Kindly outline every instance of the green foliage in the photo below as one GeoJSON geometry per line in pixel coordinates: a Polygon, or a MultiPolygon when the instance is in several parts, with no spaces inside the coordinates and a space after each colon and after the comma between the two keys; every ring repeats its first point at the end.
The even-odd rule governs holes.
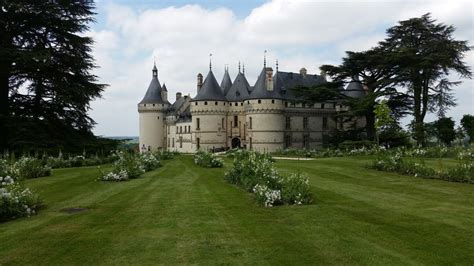
{"type": "Polygon", "coordinates": [[[97,179],[100,181],[126,181],[130,179],[135,179],[141,176],[143,173],[154,170],[162,165],[161,164],[156,154],[151,152],[140,153],[119,151],[115,153],[118,159],[114,163],[111,171],[107,173],[103,174],[97,179]]]}
{"type": "Polygon", "coordinates": [[[0,97],[0,151],[11,150],[18,151],[59,149],[75,151],[103,142],[91,133],[94,122],[87,114],[91,101],[100,97],[105,85],[97,83],[97,77],[90,72],[95,67],[91,48],[94,40],[85,33],[89,30],[90,23],[94,21],[94,1],[3,1],[1,5],[0,16],[0,97]]]}
{"type": "Polygon", "coordinates": [[[441,118],[435,122],[436,132],[438,139],[447,145],[450,145],[453,140],[455,139],[456,135],[456,133],[454,128],[455,122],[451,119],[453,118],[441,118]]]}
{"type": "MultiPolygon", "coordinates": [[[[461,151],[458,156],[459,157],[459,161],[458,165],[452,168],[448,168],[447,170],[436,170],[427,166],[426,165],[424,160],[414,161],[416,160],[404,158],[404,153],[398,152],[393,155],[383,154],[385,155],[379,155],[372,163],[371,167],[378,170],[395,172],[407,175],[412,175],[416,177],[439,179],[448,181],[457,182],[470,183],[474,184],[474,154],[470,151],[461,151]]],[[[416,153],[416,157],[423,156],[422,149],[421,151],[416,153]]]]}
{"type": "Polygon", "coordinates": [[[205,167],[214,168],[218,168],[223,166],[223,161],[215,156],[213,153],[206,151],[199,151],[193,155],[193,157],[194,163],[200,166],[205,167]]]}
{"type": "Polygon", "coordinates": [[[234,162],[232,167],[225,175],[225,179],[229,182],[242,187],[248,191],[255,193],[256,200],[263,205],[269,207],[282,204],[309,204],[312,200],[312,196],[309,187],[308,178],[301,174],[294,174],[287,177],[281,176],[274,167],[272,158],[269,154],[252,152],[242,150],[234,153],[234,162]]]}
{"type": "Polygon", "coordinates": [[[467,114],[463,116],[461,120],[461,124],[463,128],[467,134],[470,138],[470,143],[474,142],[474,116],[472,115],[467,114]]]}
{"type": "Polygon", "coordinates": [[[27,188],[26,188],[13,178],[9,176],[0,176],[0,222],[1,222],[21,217],[28,217],[35,214],[42,205],[42,203],[38,196],[27,188]]]}

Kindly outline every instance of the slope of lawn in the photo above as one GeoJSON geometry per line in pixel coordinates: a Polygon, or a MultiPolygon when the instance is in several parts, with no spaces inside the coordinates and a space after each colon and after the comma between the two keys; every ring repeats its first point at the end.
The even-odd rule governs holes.
{"type": "Polygon", "coordinates": [[[300,171],[309,174],[315,201],[313,205],[266,208],[257,205],[251,194],[227,183],[223,178],[224,169],[206,169],[194,165],[191,156],[179,156],[173,160],[163,162],[164,166],[139,179],[118,183],[107,183],[94,181],[101,171],[95,167],[54,170],[53,176],[27,181],[27,186],[40,193],[46,205],[39,215],[0,224],[0,264],[157,264],[193,263],[272,264],[457,264],[473,265],[474,261],[474,185],[402,176],[363,168],[367,161],[359,158],[329,158],[310,161],[278,161],[277,166],[282,173],[300,171]],[[70,214],[59,211],[71,207],[88,208],[85,212],[70,214]]]}

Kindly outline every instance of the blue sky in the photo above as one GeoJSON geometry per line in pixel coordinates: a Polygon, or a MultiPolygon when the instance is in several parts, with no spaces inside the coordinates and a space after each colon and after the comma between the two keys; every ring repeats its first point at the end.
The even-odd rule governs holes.
{"type": "MultiPolygon", "coordinates": [[[[150,1],[100,0],[97,4],[97,23],[93,24],[89,34],[95,39],[93,54],[99,67],[94,71],[101,81],[110,85],[104,93],[103,98],[93,102],[90,114],[97,123],[94,132],[99,135],[112,136],[133,136],[138,134],[138,116],[136,105],[142,98],[150,81],[152,62],[156,59],[161,83],[165,82],[169,91],[169,100],[173,103],[176,91],[195,96],[195,82],[197,73],[207,74],[209,53],[213,53],[213,70],[218,80],[222,77],[224,65],[228,65],[232,79],[236,76],[238,61],[244,62],[249,83],[253,83],[263,64],[263,51],[268,50],[268,64],[273,66],[277,58],[281,70],[297,72],[301,67],[307,68],[309,73],[319,73],[319,66],[323,64],[338,64],[346,50],[359,51],[369,48],[384,38],[385,29],[401,20],[431,12],[437,20],[457,27],[456,38],[474,41],[473,16],[474,5],[467,1],[318,1],[297,1],[283,0],[261,1],[172,1],[168,0],[150,1]]],[[[474,86],[472,81],[465,81],[456,90],[458,105],[447,114],[458,120],[465,113],[474,113],[474,86]]],[[[474,58],[472,50],[467,56],[466,60],[472,67],[474,58]]]]}

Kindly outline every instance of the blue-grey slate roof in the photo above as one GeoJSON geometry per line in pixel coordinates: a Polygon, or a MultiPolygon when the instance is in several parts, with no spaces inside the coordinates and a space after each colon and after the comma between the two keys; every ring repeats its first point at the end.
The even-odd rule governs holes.
{"type": "Polygon", "coordinates": [[[355,98],[360,98],[365,96],[365,94],[366,94],[360,81],[356,79],[351,81],[346,88],[342,93],[347,96],[355,98]]]}
{"type": "Polygon", "coordinates": [[[303,75],[298,73],[286,72],[282,72],[278,71],[274,78],[275,83],[274,87],[278,87],[284,99],[291,100],[295,100],[297,99],[292,89],[298,86],[302,86],[309,87],[321,84],[327,82],[322,76],[309,74],[303,75]]]}
{"type": "Polygon", "coordinates": [[[195,101],[227,101],[227,100],[222,91],[212,71],[211,69],[204,81],[202,86],[199,90],[197,94],[192,100],[195,101]]]}
{"type": "Polygon", "coordinates": [[[239,73],[236,77],[231,87],[226,95],[228,101],[242,101],[248,99],[249,95],[249,90],[250,86],[244,74],[240,72],[239,73]]]}
{"type": "Polygon", "coordinates": [[[228,95],[227,94],[232,85],[232,82],[229,74],[227,69],[225,69],[225,72],[220,86],[222,90],[224,95],[228,95]]]}
{"type": "MultiPolygon", "coordinates": [[[[162,88],[158,79],[157,75],[153,75],[152,79],[147,90],[145,95],[141,102],[139,104],[163,103],[165,103],[165,102],[162,98],[161,91],[162,93],[162,88]]],[[[156,69],[156,67],[154,67],[154,72],[156,69]]]]}
{"type": "Polygon", "coordinates": [[[267,83],[268,81],[266,75],[266,70],[269,68],[263,68],[259,76],[258,77],[256,82],[249,96],[249,99],[279,99],[283,98],[281,94],[280,93],[280,88],[274,86],[273,90],[267,90],[267,83]]]}

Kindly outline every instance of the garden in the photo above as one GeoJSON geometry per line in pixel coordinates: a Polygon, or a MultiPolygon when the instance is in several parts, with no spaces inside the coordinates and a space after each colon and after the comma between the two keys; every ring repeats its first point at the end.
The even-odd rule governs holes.
{"type": "Polygon", "coordinates": [[[378,153],[369,148],[345,153],[344,157],[321,157],[306,161],[273,159],[270,155],[244,151],[234,151],[223,157],[208,154],[193,156],[168,153],[148,153],[144,154],[114,153],[114,160],[112,164],[71,168],[42,169],[50,176],[20,179],[11,177],[2,179],[2,200],[7,189],[23,196],[15,215],[22,218],[2,222],[0,233],[0,264],[68,264],[101,263],[108,264],[189,263],[260,263],[299,264],[319,262],[326,264],[364,264],[385,262],[392,264],[445,264],[450,263],[469,264],[474,260],[472,243],[474,211],[474,185],[420,178],[413,174],[391,169],[372,169],[373,162],[384,156],[402,155],[403,160],[424,160],[426,166],[435,169],[455,169],[458,163],[471,160],[470,150],[440,147],[439,149],[391,149],[378,153]],[[220,167],[210,167],[212,159],[221,161],[220,167]],[[105,178],[107,176],[125,176],[125,171],[128,179],[105,178]],[[446,162],[441,168],[438,160],[446,162]]]}

